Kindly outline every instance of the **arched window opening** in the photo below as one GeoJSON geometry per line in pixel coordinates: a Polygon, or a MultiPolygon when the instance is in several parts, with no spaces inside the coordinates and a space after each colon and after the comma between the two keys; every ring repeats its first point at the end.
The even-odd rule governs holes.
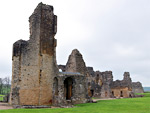
{"type": "Polygon", "coordinates": [[[97,85],[98,84],[99,78],[99,74],[97,74],[96,81],[97,85]]]}
{"type": "Polygon", "coordinates": [[[58,80],[55,76],[54,81],[53,88],[54,86],[53,90],[54,88],[54,95],[58,95],[58,80]]]}
{"type": "Polygon", "coordinates": [[[99,85],[102,86],[103,84],[102,80],[100,78],[99,83],[99,85]]]}
{"type": "Polygon", "coordinates": [[[63,72],[62,69],[59,69],[59,72],[63,72]]]}

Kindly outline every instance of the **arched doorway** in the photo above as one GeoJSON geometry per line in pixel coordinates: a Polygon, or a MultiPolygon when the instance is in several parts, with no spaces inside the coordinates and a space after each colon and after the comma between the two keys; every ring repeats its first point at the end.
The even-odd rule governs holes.
{"type": "Polygon", "coordinates": [[[91,94],[91,98],[94,94],[94,90],[92,89],[90,90],[91,94]]]}
{"type": "Polygon", "coordinates": [[[123,91],[120,92],[120,97],[123,97],[123,91]]]}
{"type": "Polygon", "coordinates": [[[114,91],[112,91],[112,96],[114,96],[114,91]]]}
{"type": "Polygon", "coordinates": [[[64,95],[66,98],[66,100],[70,100],[72,96],[72,91],[73,83],[73,79],[70,77],[69,77],[65,79],[64,84],[64,94],[66,95],[64,95]]]}

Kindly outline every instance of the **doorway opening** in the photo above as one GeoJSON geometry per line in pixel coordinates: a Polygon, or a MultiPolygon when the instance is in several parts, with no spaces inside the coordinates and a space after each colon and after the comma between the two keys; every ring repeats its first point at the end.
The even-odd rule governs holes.
{"type": "Polygon", "coordinates": [[[112,91],[112,96],[114,96],[114,91],[112,91]]]}
{"type": "Polygon", "coordinates": [[[64,84],[64,92],[66,99],[66,100],[70,100],[72,96],[72,91],[73,83],[73,79],[69,77],[65,79],[64,84]]]}
{"type": "Polygon", "coordinates": [[[92,89],[90,90],[91,94],[91,98],[94,94],[94,90],[92,89]]]}
{"type": "Polygon", "coordinates": [[[123,97],[123,91],[120,92],[120,97],[123,97]]]}

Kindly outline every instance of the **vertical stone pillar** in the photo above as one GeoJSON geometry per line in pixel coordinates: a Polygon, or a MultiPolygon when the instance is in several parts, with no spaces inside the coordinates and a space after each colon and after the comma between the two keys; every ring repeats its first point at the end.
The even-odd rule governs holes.
{"type": "Polygon", "coordinates": [[[56,33],[57,27],[57,17],[53,12],[53,6],[47,5],[40,3],[29,18],[30,26],[30,40],[26,41],[20,40],[22,41],[18,41],[14,44],[13,51],[13,62],[12,81],[11,94],[11,98],[10,100],[12,105],[48,105],[52,104],[52,97],[53,83],[54,77],[56,77],[58,73],[58,70],[56,60],[56,40],[54,37],[56,33]]]}

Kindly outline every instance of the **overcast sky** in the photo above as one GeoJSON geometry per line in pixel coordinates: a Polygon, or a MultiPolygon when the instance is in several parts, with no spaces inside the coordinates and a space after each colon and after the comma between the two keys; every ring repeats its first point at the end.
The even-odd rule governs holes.
{"type": "MultiPolygon", "coordinates": [[[[66,64],[69,55],[74,48],[78,49],[82,54],[87,66],[93,66],[95,71],[97,70],[101,71],[112,70],[113,72],[114,80],[123,78],[123,73],[126,71],[130,72],[131,77],[133,81],[138,81],[142,82],[143,86],[150,86],[150,22],[150,0],[42,0],[42,2],[54,6],[54,12],[58,17],[58,31],[55,37],[58,41],[57,48],[57,64],[66,64]]],[[[1,38],[0,43],[0,77],[11,76],[12,58],[12,46],[14,42],[20,39],[27,40],[29,39],[29,25],[28,18],[33,12],[36,7],[41,0],[2,0],[1,3],[0,12],[1,16],[0,21],[0,34],[1,38]]]]}

